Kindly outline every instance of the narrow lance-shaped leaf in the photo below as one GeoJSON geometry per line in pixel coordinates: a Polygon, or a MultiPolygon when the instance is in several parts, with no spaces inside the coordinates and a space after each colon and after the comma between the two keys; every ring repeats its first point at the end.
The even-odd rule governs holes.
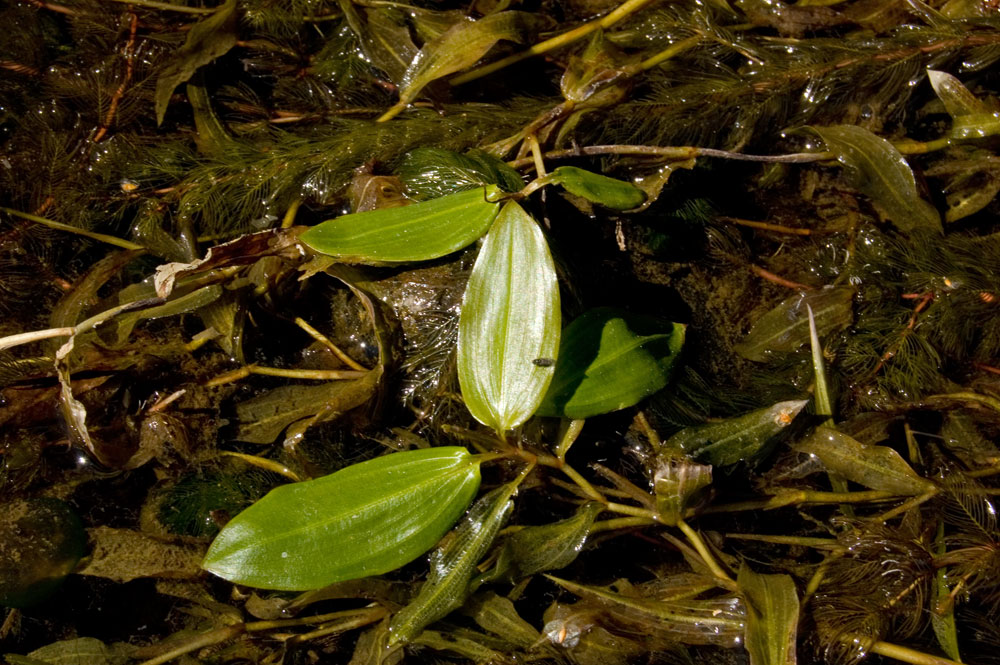
{"type": "Polygon", "coordinates": [[[473,499],[480,483],[479,461],[461,447],[439,447],[392,454],[357,464],[316,480],[280,486],[231,520],[212,543],[202,567],[228,580],[254,587],[287,590],[315,589],[337,581],[385,573],[403,565],[430,549],[450,528],[473,499]]]}
{"type": "Polygon", "coordinates": [[[630,314],[609,308],[598,308],[582,314],[564,331],[554,378],[538,411],[539,415],[581,419],[629,407],[661,389],[667,384],[684,341],[685,329],[683,325],[630,314]]]}
{"type": "Polygon", "coordinates": [[[771,406],[719,422],[687,428],[672,436],[664,445],[667,450],[677,448],[697,459],[718,466],[725,466],[752,459],[766,453],[775,437],[791,424],[809,400],[791,400],[777,403],[771,406]]]}
{"type": "Polygon", "coordinates": [[[759,361],[767,360],[770,353],[794,351],[809,341],[809,320],[807,308],[811,308],[819,336],[849,326],[852,319],[852,304],[853,290],[849,288],[832,288],[792,296],[784,300],[757,320],[741,343],[734,348],[742,356],[750,360],[759,361]]]}
{"type": "Polygon", "coordinates": [[[547,183],[558,184],[572,194],[615,210],[630,210],[641,206],[646,200],[646,192],[630,183],[571,166],[561,166],[543,178],[547,183]]]}
{"type": "MultiPolygon", "coordinates": [[[[954,605],[951,601],[951,589],[948,582],[948,568],[943,566],[936,571],[933,587],[932,600],[934,610],[930,612],[931,626],[940,647],[953,660],[961,662],[960,649],[954,610],[954,605]]],[[[943,521],[939,521],[935,542],[935,552],[939,557],[947,552],[943,521]]]]}
{"type": "Polygon", "coordinates": [[[553,375],[552,359],[556,357],[560,332],[560,308],[555,269],[545,238],[535,222],[516,202],[508,202],[500,212],[481,249],[468,282],[459,322],[458,351],[458,372],[463,398],[474,418],[501,433],[522,424],[536,411],[553,375]]]}
{"type": "Polygon", "coordinates": [[[516,647],[526,649],[537,643],[540,633],[529,623],[520,616],[511,600],[490,591],[478,594],[469,601],[466,606],[473,619],[481,628],[502,638],[516,647]]]}
{"type": "Polygon", "coordinates": [[[409,642],[427,626],[448,614],[463,604],[469,592],[469,584],[476,569],[476,565],[489,549],[513,508],[512,498],[523,476],[490,492],[478,500],[454,530],[450,538],[430,555],[430,573],[415,599],[395,616],[390,625],[390,645],[409,642]]]}
{"type": "Polygon", "coordinates": [[[174,89],[180,84],[189,80],[196,70],[228,52],[237,42],[237,33],[236,0],[227,0],[210,16],[196,23],[189,31],[182,47],[178,49],[157,80],[155,95],[155,108],[157,124],[161,124],[174,89]]]}
{"type": "Polygon", "coordinates": [[[845,166],[849,182],[878,206],[886,216],[905,232],[921,229],[942,232],[940,217],[936,209],[919,196],[912,170],[899,151],[889,142],[860,127],[849,125],[840,125],[825,127],[810,127],[845,166]]]}
{"type": "Polygon", "coordinates": [[[531,29],[539,23],[539,18],[527,12],[504,11],[486,16],[478,20],[461,22],[426,44],[413,60],[403,76],[399,101],[395,107],[380,118],[380,121],[388,120],[414,100],[425,86],[435,80],[461,70],[472,65],[486,54],[500,39],[522,43],[531,29]]]}
{"type": "Polygon", "coordinates": [[[953,120],[951,136],[958,139],[980,138],[1000,133],[1000,113],[990,111],[984,102],[975,97],[957,77],[942,71],[928,70],[928,77],[935,91],[953,120]]]}
{"type": "Polygon", "coordinates": [[[755,573],[745,564],[740,570],[737,581],[746,606],[746,625],[745,644],[752,665],[796,665],[796,639],[799,611],[799,602],[794,581],[789,575],[783,574],[768,575],[755,573]]]}
{"type": "Polygon", "coordinates": [[[500,204],[494,201],[500,191],[495,186],[464,191],[413,205],[350,214],[320,223],[303,233],[300,238],[303,243],[317,252],[335,257],[341,262],[379,265],[429,260],[449,254],[470,244],[486,233],[496,216],[500,204]]]}
{"type": "Polygon", "coordinates": [[[918,475],[896,451],[889,447],[866,445],[834,429],[819,427],[811,436],[793,446],[800,452],[816,455],[827,469],[868,488],[905,496],[925,494],[935,489],[934,483],[918,475]]]}

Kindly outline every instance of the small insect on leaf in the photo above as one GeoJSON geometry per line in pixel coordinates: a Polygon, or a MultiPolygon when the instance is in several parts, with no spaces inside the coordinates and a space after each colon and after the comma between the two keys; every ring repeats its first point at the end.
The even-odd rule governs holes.
{"type": "Polygon", "coordinates": [[[474,498],[480,482],[479,460],[460,447],[438,447],[391,454],[351,466],[315,480],[280,486],[231,520],[212,543],[203,563],[203,568],[232,582],[260,588],[287,590],[312,590],[338,581],[385,573],[406,564],[427,551],[447,532],[474,498]]]}
{"type": "Polygon", "coordinates": [[[535,413],[554,372],[543,360],[555,358],[559,342],[560,326],[559,296],[554,264],[544,237],[534,220],[515,202],[507,202],[487,236],[473,269],[464,297],[459,326],[458,351],[458,372],[463,398],[472,415],[481,422],[500,432],[516,427],[535,413]]]}
{"type": "Polygon", "coordinates": [[[316,252],[332,256],[341,262],[375,265],[387,265],[434,259],[449,254],[469,245],[487,232],[496,217],[499,205],[495,200],[500,192],[495,185],[467,190],[408,206],[381,209],[345,215],[316,225],[301,235],[300,241],[316,252]]]}

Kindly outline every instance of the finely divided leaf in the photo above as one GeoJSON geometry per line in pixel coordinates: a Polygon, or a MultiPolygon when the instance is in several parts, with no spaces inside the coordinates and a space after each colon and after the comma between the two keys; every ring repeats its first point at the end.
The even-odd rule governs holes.
{"type": "Polygon", "coordinates": [[[545,178],[548,182],[560,185],[570,193],[590,201],[615,210],[630,210],[641,206],[646,200],[646,195],[643,190],[630,183],[571,166],[560,166],[545,178]]]}
{"type": "Polygon", "coordinates": [[[209,63],[228,52],[237,43],[237,31],[236,0],[227,0],[210,16],[196,23],[188,32],[184,45],[175,53],[158,78],[155,93],[155,108],[157,124],[161,124],[174,89],[180,84],[188,81],[198,68],[209,63]]]}
{"type": "Polygon", "coordinates": [[[409,206],[389,208],[345,215],[316,225],[301,235],[300,240],[315,251],[332,256],[345,263],[380,264],[393,264],[434,259],[456,251],[470,244],[486,233],[497,214],[499,204],[493,201],[499,192],[495,186],[480,187],[409,206]]]}
{"type": "Polygon", "coordinates": [[[354,465],[320,479],[281,486],[232,519],[214,540],[203,563],[203,568],[232,582],[262,588],[288,590],[312,590],[337,581],[385,573],[403,565],[430,549],[452,526],[475,496],[480,481],[479,462],[461,447],[439,447],[392,454],[354,465]]]}
{"type": "Polygon", "coordinates": [[[554,378],[538,411],[538,415],[557,416],[579,419],[614,411],[631,406],[665,386],[684,341],[685,329],[683,325],[630,314],[610,308],[598,308],[585,313],[571,323],[564,332],[554,378]]]}
{"type": "Polygon", "coordinates": [[[532,218],[516,202],[508,202],[500,212],[481,249],[468,282],[459,323],[458,352],[458,371],[463,399],[475,419],[502,433],[521,424],[534,414],[553,375],[553,366],[544,359],[554,359],[559,344],[560,324],[559,296],[554,265],[544,236],[532,218]]]}
{"type": "Polygon", "coordinates": [[[524,184],[519,174],[504,162],[482,151],[472,150],[465,154],[439,148],[418,148],[405,154],[396,170],[404,185],[407,196],[417,200],[433,199],[467,189],[496,184],[504,191],[515,192],[523,188],[524,184]]]}
{"type": "Polygon", "coordinates": [[[836,472],[848,480],[855,482],[871,489],[884,491],[904,496],[921,495],[934,490],[935,486],[932,482],[918,475],[894,449],[884,446],[866,445],[834,429],[819,427],[812,435],[793,447],[800,452],[815,455],[829,471],[836,472]]]}
{"type": "Polygon", "coordinates": [[[394,617],[390,625],[390,645],[409,642],[427,626],[450,613],[464,603],[469,591],[469,584],[479,561],[487,552],[513,508],[512,498],[520,482],[520,478],[488,493],[477,501],[443,544],[430,555],[430,574],[415,599],[394,617]]]}
{"type": "Polygon", "coordinates": [[[822,336],[850,325],[853,313],[852,306],[853,290],[849,288],[830,288],[792,296],[784,300],[754,323],[744,340],[735,347],[736,352],[749,360],[766,361],[770,353],[794,351],[810,341],[808,308],[812,309],[818,334],[822,336]]]}
{"type": "Polygon", "coordinates": [[[941,220],[937,210],[919,196],[913,172],[899,151],[889,142],[860,127],[848,125],[810,127],[845,166],[849,182],[862,193],[871,199],[900,230],[907,232],[920,229],[942,232],[941,220]]]}
{"type": "Polygon", "coordinates": [[[799,602],[794,581],[789,575],[781,574],[768,575],[755,573],[745,564],[740,570],[737,581],[746,606],[746,623],[745,645],[750,657],[750,665],[796,665],[796,639],[799,610],[799,602]]]}

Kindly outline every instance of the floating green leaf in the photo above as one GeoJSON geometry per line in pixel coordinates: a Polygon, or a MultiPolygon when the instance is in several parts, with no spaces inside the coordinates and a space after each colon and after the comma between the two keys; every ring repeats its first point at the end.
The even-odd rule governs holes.
{"type": "Polygon", "coordinates": [[[677,448],[697,459],[716,466],[726,466],[755,458],[767,452],[776,435],[791,423],[809,400],[791,400],[777,403],[771,406],[719,422],[686,428],[672,436],[663,446],[668,449],[677,448]]]}
{"type": "Polygon", "coordinates": [[[936,209],[919,197],[913,172],[899,151],[889,142],[858,126],[839,125],[824,127],[810,127],[824,142],[846,168],[849,182],[862,193],[872,200],[897,227],[905,232],[921,229],[942,232],[940,217],[936,209]]]}
{"type": "Polygon", "coordinates": [[[485,16],[478,20],[461,21],[436,38],[426,43],[411,63],[404,74],[397,105],[379,120],[388,120],[414,100],[425,86],[435,80],[453,73],[472,65],[486,54],[500,40],[523,43],[529,33],[540,21],[538,17],[526,12],[506,11],[485,16]]]}
{"type": "Polygon", "coordinates": [[[808,308],[812,309],[817,330],[821,336],[850,325],[853,313],[852,306],[853,290],[849,288],[831,288],[794,295],[784,300],[757,320],[741,343],[734,348],[742,356],[753,361],[766,361],[772,352],[791,352],[810,341],[808,308]]]}
{"type": "Polygon", "coordinates": [[[980,138],[1000,133],[1000,113],[991,112],[984,102],[975,97],[957,77],[942,71],[928,70],[928,77],[935,91],[953,120],[951,136],[958,139],[980,138]]]}
{"type": "Polygon", "coordinates": [[[545,238],[535,222],[516,202],[508,202],[502,209],[488,235],[473,268],[464,297],[458,334],[458,372],[463,398],[472,416],[501,433],[519,425],[535,412],[552,377],[553,367],[537,360],[555,358],[560,335],[560,305],[554,265],[545,238]]]}
{"type": "Polygon", "coordinates": [[[165,66],[157,81],[155,95],[155,108],[157,124],[161,124],[174,89],[180,84],[188,81],[198,68],[225,54],[237,43],[237,31],[236,0],[226,0],[212,15],[198,22],[190,29],[183,45],[172,57],[171,61],[165,66]]]}
{"type": "Polygon", "coordinates": [[[456,251],[470,244],[486,233],[496,216],[499,205],[495,200],[499,192],[495,186],[464,191],[413,205],[349,214],[318,224],[301,235],[301,241],[317,252],[335,257],[343,263],[392,264],[434,259],[456,251]]]}
{"type": "Polygon", "coordinates": [[[203,563],[204,569],[236,583],[263,588],[290,590],[305,590],[318,588],[337,581],[384,573],[403,565],[430,549],[453,524],[474,497],[479,485],[479,461],[461,447],[439,447],[392,454],[357,464],[316,480],[280,486],[231,520],[213,542],[203,563]]]}
{"type": "Polygon", "coordinates": [[[918,475],[896,451],[886,446],[866,445],[834,429],[820,427],[810,436],[793,447],[800,452],[816,455],[827,469],[868,488],[905,496],[925,494],[935,489],[934,483],[918,475]]]}
{"type": "Polygon", "coordinates": [[[465,154],[438,148],[419,148],[405,154],[396,171],[405,186],[406,195],[417,200],[433,199],[467,189],[489,185],[496,185],[506,192],[517,192],[525,186],[519,174],[504,162],[482,151],[472,150],[465,154]]]}
{"type": "Polygon", "coordinates": [[[538,415],[555,416],[580,419],[629,407],[667,385],[674,364],[684,342],[685,326],[622,312],[612,308],[598,308],[586,312],[571,323],[564,332],[554,377],[538,411],[538,415]]]}
{"type": "Polygon", "coordinates": [[[630,183],[571,166],[560,166],[543,178],[547,183],[558,184],[572,194],[615,210],[630,210],[641,206],[646,200],[646,195],[643,190],[630,183]]]}
{"type": "Polygon", "coordinates": [[[579,508],[575,514],[569,518],[548,524],[526,527],[515,532],[503,543],[495,569],[486,576],[490,579],[503,579],[513,582],[536,573],[563,568],[574,561],[583,547],[594,521],[603,508],[598,502],[588,502],[579,508]]]}
{"type": "Polygon", "coordinates": [[[443,544],[430,555],[430,572],[415,599],[394,617],[390,625],[390,645],[409,642],[427,626],[448,614],[463,604],[469,592],[469,583],[476,569],[476,565],[489,549],[513,508],[512,498],[520,482],[520,478],[488,493],[477,501],[443,544]]]}
{"type": "Polygon", "coordinates": [[[745,565],[740,570],[737,581],[746,606],[746,623],[745,646],[750,657],[750,665],[796,665],[796,640],[799,610],[799,602],[794,581],[788,574],[765,575],[756,573],[745,565]]]}

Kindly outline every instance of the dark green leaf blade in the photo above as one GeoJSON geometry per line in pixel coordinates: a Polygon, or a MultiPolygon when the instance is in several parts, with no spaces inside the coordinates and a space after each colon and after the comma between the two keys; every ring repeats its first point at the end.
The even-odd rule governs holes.
{"type": "Polygon", "coordinates": [[[155,95],[155,108],[157,124],[161,124],[174,89],[180,84],[189,80],[196,70],[228,52],[237,42],[237,31],[236,0],[226,0],[212,15],[196,23],[189,31],[184,44],[174,55],[157,80],[155,95]]]}
{"type": "Polygon", "coordinates": [[[860,127],[851,125],[838,125],[825,127],[814,126],[810,127],[845,166],[851,184],[873,201],[896,226],[905,232],[921,229],[942,232],[941,217],[935,208],[919,196],[912,170],[898,150],[889,142],[860,127]]]}
{"type": "Polygon", "coordinates": [[[430,555],[430,573],[415,599],[394,616],[390,625],[390,645],[409,642],[427,626],[461,606],[469,593],[469,585],[479,561],[486,553],[513,509],[512,498],[519,484],[520,478],[488,493],[478,500],[454,530],[451,537],[430,555]]]}
{"type": "Polygon", "coordinates": [[[783,574],[768,575],[755,573],[745,564],[739,572],[737,581],[746,606],[746,624],[745,645],[750,657],[750,665],[796,665],[796,640],[799,611],[799,602],[794,581],[789,575],[783,574]]]}
{"type": "Polygon", "coordinates": [[[793,446],[796,450],[816,456],[828,470],[838,473],[847,479],[871,489],[889,492],[903,496],[921,495],[935,490],[934,483],[918,475],[896,451],[886,446],[866,445],[834,429],[819,427],[811,436],[793,446]]]}
{"type": "Polygon", "coordinates": [[[615,210],[629,210],[640,207],[646,200],[646,195],[643,190],[630,183],[571,166],[560,166],[545,178],[548,182],[560,185],[570,193],[615,210]]]}
{"type": "Polygon", "coordinates": [[[571,323],[564,332],[554,378],[537,413],[541,415],[580,419],[629,407],[664,387],[668,381],[684,340],[685,326],[629,314],[610,308],[599,308],[586,312],[571,323]]]}
{"type": "Polygon", "coordinates": [[[458,372],[463,398],[472,415],[478,420],[500,432],[516,427],[534,414],[552,377],[553,367],[533,362],[540,358],[554,358],[559,344],[560,324],[559,295],[554,264],[544,237],[534,220],[515,202],[508,202],[500,212],[481,249],[468,282],[459,322],[458,351],[458,372]]]}
{"type": "Polygon", "coordinates": [[[332,256],[345,263],[380,264],[393,264],[434,259],[449,254],[470,244],[486,233],[496,216],[499,204],[491,200],[498,194],[498,188],[492,186],[464,191],[413,205],[349,214],[318,224],[301,235],[301,241],[315,251],[332,256]]]}
{"type": "Polygon", "coordinates": [[[734,348],[740,355],[750,360],[766,361],[771,353],[794,351],[810,341],[808,307],[812,309],[819,336],[847,327],[851,322],[853,313],[852,306],[853,290],[849,288],[830,288],[806,293],[801,293],[787,298],[762,316],[754,323],[745,338],[734,348]]]}
{"type": "Polygon", "coordinates": [[[474,497],[479,485],[479,461],[461,447],[440,447],[391,454],[358,464],[315,480],[281,486],[232,519],[213,542],[202,566],[207,570],[233,582],[261,588],[288,590],[305,590],[318,588],[337,581],[384,573],[404,565],[432,547],[455,522],[474,497]]]}

